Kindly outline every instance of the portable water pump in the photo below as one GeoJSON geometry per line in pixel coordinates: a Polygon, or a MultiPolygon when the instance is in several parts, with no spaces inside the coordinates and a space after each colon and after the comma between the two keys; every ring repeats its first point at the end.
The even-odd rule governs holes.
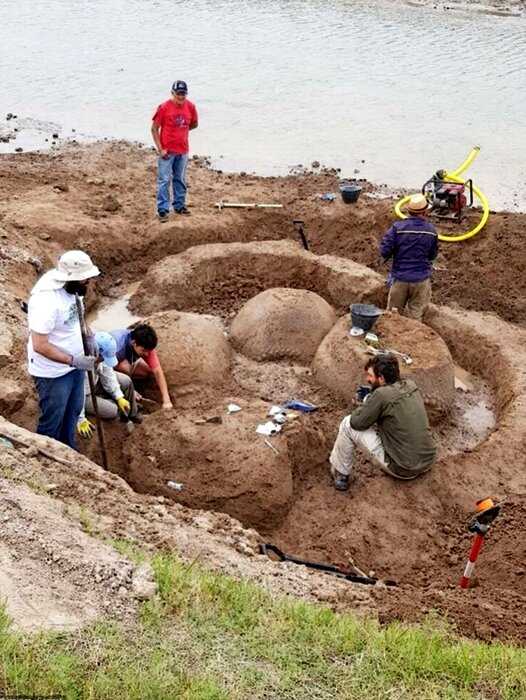
{"type": "Polygon", "coordinates": [[[461,183],[456,183],[446,180],[447,174],[445,170],[439,170],[434,176],[424,183],[422,188],[422,192],[427,198],[431,206],[431,214],[443,218],[453,219],[459,221],[463,218],[464,207],[473,205],[473,183],[471,179],[461,183]]]}
{"type": "MultiPolygon", "coordinates": [[[[474,236],[482,230],[488,221],[490,211],[488,200],[478,186],[474,185],[472,179],[464,180],[461,176],[477,156],[480,150],[479,146],[474,146],[463,163],[454,170],[439,170],[423,185],[422,190],[430,205],[432,215],[444,220],[448,219],[454,226],[444,224],[443,230],[438,232],[438,237],[441,241],[458,242],[466,240],[474,236]],[[482,210],[480,220],[467,231],[455,231],[456,225],[466,218],[471,226],[472,214],[464,216],[472,207],[475,196],[479,200],[482,210]]],[[[409,194],[401,198],[395,206],[395,212],[399,218],[405,219],[408,215],[402,211],[413,195],[409,194]]]]}

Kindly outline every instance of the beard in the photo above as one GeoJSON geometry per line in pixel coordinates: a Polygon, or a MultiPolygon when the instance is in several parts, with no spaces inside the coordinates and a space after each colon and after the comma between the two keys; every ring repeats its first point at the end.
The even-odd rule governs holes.
{"type": "Polygon", "coordinates": [[[85,296],[88,288],[88,284],[83,282],[75,281],[67,281],[63,287],[66,292],[73,295],[77,294],[80,296],[85,296]]]}

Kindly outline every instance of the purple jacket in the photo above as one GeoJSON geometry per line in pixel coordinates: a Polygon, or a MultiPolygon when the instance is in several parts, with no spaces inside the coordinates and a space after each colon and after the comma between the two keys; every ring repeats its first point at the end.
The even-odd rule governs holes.
{"type": "Polygon", "coordinates": [[[393,280],[413,283],[423,281],[431,276],[432,268],[432,261],[436,258],[438,251],[438,235],[434,226],[424,218],[415,216],[395,222],[387,232],[380,243],[380,252],[385,261],[393,257],[391,276],[393,280]]]}

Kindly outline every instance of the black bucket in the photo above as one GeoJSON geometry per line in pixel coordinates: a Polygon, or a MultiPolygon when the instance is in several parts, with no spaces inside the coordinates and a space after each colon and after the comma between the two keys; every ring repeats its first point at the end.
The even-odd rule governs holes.
{"type": "Polygon", "coordinates": [[[363,188],[355,184],[348,183],[344,183],[340,185],[340,191],[343,201],[348,204],[357,202],[358,199],[363,188]]]}
{"type": "Polygon", "coordinates": [[[366,332],[370,331],[373,327],[375,323],[382,313],[380,309],[374,305],[370,304],[360,304],[352,304],[350,308],[351,314],[352,326],[360,328],[366,332]]]}

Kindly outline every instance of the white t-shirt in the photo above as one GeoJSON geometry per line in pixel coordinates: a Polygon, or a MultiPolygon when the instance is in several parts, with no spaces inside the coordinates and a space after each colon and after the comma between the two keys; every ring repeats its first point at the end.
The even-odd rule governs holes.
{"type": "MultiPolygon", "coordinates": [[[[81,333],[74,295],[69,294],[61,288],[56,290],[50,290],[33,293],[30,297],[28,305],[28,319],[29,331],[48,335],[49,342],[65,352],[74,356],[83,353],[83,346],[81,333]]],[[[74,369],[68,365],[53,361],[34,351],[32,345],[31,336],[29,336],[28,347],[28,370],[31,375],[39,377],[54,378],[63,376],[74,369]]]]}

